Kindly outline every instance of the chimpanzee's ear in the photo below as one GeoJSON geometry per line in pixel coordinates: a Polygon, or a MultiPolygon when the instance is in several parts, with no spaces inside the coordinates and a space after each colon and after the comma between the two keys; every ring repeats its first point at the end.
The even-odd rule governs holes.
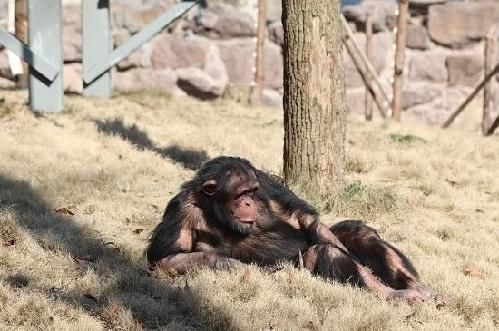
{"type": "Polygon", "coordinates": [[[202,188],[203,192],[208,195],[211,196],[213,196],[216,192],[217,188],[217,184],[216,180],[212,179],[210,179],[203,183],[202,188]]]}

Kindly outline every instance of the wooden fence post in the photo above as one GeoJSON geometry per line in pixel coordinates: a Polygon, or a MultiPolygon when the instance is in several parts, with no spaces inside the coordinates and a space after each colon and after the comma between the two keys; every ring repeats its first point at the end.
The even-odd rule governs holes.
{"type": "Polygon", "coordinates": [[[409,0],[399,0],[399,11],[397,19],[396,51],[395,56],[395,68],[393,88],[392,114],[392,118],[397,121],[401,121],[401,113],[403,98],[403,78],[405,62],[405,52],[406,42],[407,24],[408,8],[409,0]]]}
{"type": "Polygon", "coordinates": [[[381,83],[381,81],[376,71],[371,63],[355,41],[354,36],[348,25],[346,18],[341,14],[341,19],[343,27],[345,33],[344,38],[344,43],[355,65],[367,86],[373,95],[375,101],[383,118],[386,118],[386,110],[381,99],[380,94],[389,105],[390,100],[386,91],[381,83]],[[374,84],[370,86],[366,78],[366,74],[368,71],[373,77],[374,84]],[[376,84],[379,94],[375,92],[374,86],[376,84]]]}
{"type": "Polygon", "coordinates": [[[474,98],[484,87],[491,79],[493,79],[496,74],[499,73],[499,62],[493,69],[492,71],[485,75],[485,78],[475,87],[473,91],[465,100],[449,117],[442,126],[443,129],[448,128],[452,124],[459,114],[465,110],[468,105],[474,98]]]}
{"type": "MultiPolygon", "coordinates": [[[[484,87],[484,106],[483,110],[482,131],[483,135],[487,135],[489,130],[491,127],[491,113],[494,107],[494,90],[495,80],[491,79],[484,87]]],[[[484,56],[484,76],[493,71],[495,63],[495,59],[497,47],[497,39],[496,28],[492,27],[488,33],[485,41],[484,56]]]]}
{"type": "MultiPolygon", "coordinates": [[[[372,15],[368,12],[366,19],[366,55],[368,60],[371,61],[372,59],[373,25],[372,20],[372,15]]],[[[373,98],[370,92],[368,87],[366,85],[366,95],[365,116],[367,121],[372,121],[373,113],[373,98]]],[[[370,86],[372,85],[372,75],[368,71],[366,67],[366,75],[367,85],[370,86]]]]}
{"type": "Polygon", "coordinates": [[[262,92],[264,83],[265,75],[265,63],[264,59],[265,55],[265,39],[266,17],[266,0],[259,0],[258,3],[257,43],[256,48],[255,78],[255,85],[252,92],[251,99],[251,104],[261,104],[262,98],[262,92]]]}

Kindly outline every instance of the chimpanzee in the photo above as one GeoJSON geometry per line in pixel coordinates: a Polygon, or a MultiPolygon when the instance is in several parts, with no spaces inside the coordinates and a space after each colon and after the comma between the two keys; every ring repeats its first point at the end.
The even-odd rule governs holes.
{"type": "Polygon", "coordinates": [[[249,161],[239,158],[222,156],[206,162],[191,181],[184,182],[180,191],[167,205],[162,221],[153,231],[146,253],[150,266],[171,269],[184,274],[192,265],[205,266],[218,269],[227,269],[246,263],[252,263],[262,266],[271,266],[283,261],[300,262],[314,274],[373,290],[384,298],[402,298],[411,302],[423,300],[433,295],[431,290],[420,283],[415,269],[409,260],[396,248],[382,240],[376,231],[360,221],[349,220],[341,222],[329,228],[320,222],[318,213],[307,203],[265,172],[255,169],[249,161]]]}

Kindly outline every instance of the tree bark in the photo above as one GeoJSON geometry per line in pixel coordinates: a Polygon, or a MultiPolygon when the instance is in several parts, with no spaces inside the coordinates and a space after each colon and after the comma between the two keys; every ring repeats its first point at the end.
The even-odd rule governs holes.
{"type": "Polygon", "coordinates": [[[345,105],[345,91],[344,72],[341,54],[343,42],[339,0],[283,0],[284,57],[284,174],[286,182],[292,184],[305,184],[311,193],[320,196],[340,190],[344,184],[346,118],[345,105]]]}

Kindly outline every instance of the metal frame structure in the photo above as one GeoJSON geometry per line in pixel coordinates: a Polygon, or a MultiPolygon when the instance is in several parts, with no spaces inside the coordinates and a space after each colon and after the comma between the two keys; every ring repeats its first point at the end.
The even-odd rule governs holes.
{"type": "Polygon", "coordinates": [[[0,29],[0,43],[30,65],[29,94],[29,99],[30,107],[33,111],[48,112],[57,112],[63,110],[63,71],[61,5],[60,1],[50,0],[30,0],[27,7],[29,24],[29,45],[24,44],[7,31],[0,29]]]}
{"type": "MultiPolygon", "coordinates": [[[[28,0],[29,45],[25,45],[10,33],[0,27],[0,43],[30,65],[29,96],[30,110],[38,112],[59,112],[63,110],[63,57],[61,0],[28,0]]],[[[83,71],[84,95],[89,96],[110,97],[112,93],[111,75],[110,69],[162,30],[197,4],[204,4],[203,0],[184,1],[174,6],[113,51],[110,26],[110,9],[109,0],[81,0],[82,26],[83,71]]]]}

